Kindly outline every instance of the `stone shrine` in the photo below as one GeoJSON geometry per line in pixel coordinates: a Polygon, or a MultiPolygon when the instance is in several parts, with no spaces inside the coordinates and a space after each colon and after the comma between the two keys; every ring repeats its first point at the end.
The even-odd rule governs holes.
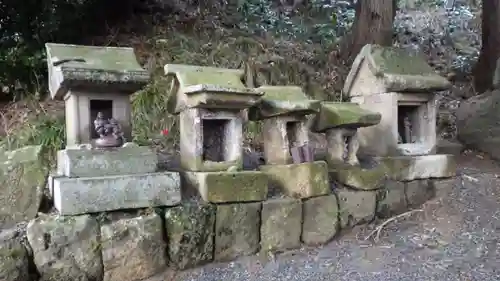
{"type": "Polygon", "coordinates": [[[65,99],[67,143],[66,149],[57,152],[57,172],[49,177],[49,184],[55,207],[61,215],[73,215],[124,209],[153,207],[174,205],[180,202],[180,174],[172,172],[156,172],[158,161],[156,153],[148,147],[141,147],[131,142],[131,107],[129,96],[138,90],[149,81],[149,74],[139,66],[132,48],[80,46],[46,43],[50,91],[53,99],[65,99]]]}
{"type": "Polygon", "coordinates": [[[314,153],[309,146],[309,133],[306,122],[306,116],[319,112],[320,101],[310,100],[299,86],[262,86],[256,89],[265,93],[261,102],[249,110],[249,119],[256,121],[263,120],[264,148],[264,155],[266,164],[259,167],[270,179],[272,183],[286,194],[293,197],[304,198],[328,194],[330,193],[326,163],[322,161],[313,162],[314,153]]]}
{"type": "Polygon", "coordinates": [[[451,84],[432,69],[422,57],[415,55],[408,54],[405,50],[393,47],[385,47],[369,44],[362,48],[355,60],[345,83],[344,92],[349,97],[351,102],[358,103],[361,107],[381,113],[382,117],[378,125],[360,129],[358,134],[362,152],[375,156],[420,155],[432,154],[435,150],[436,144],[436,100],[435,93],[449,88],[451,84]]]}
{"type": "Polygon", "coordinates": [[[167,64],[164,68],[170,86],[169,90],[168,109],[170,113],[179,115],[180,123],[180,152],[183,181],[188,189],[194,190],[206,201],[214,203],[254,201],[264,200],[267,196],[267,177],[259,171],[242,171],[243,157],[243,110],[255,105],[261,98],[262,93],[256,90],[245,87],[242,81],[244,71],[240,70],[186,65],[167,64]]]}

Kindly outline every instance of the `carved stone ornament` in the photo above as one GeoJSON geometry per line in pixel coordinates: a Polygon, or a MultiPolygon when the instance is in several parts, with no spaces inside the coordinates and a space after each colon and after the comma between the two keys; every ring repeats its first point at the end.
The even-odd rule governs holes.
{"type": "Polygon", "coordinates": [[[98,148],[106,148],[119,147],[123,145],[125,141],[121,127],[117,120],[113,118],[108,119],[104,118],[103,112],[98,112],[96,119],[94,121],[94,128],[99,136],[99,138],[95,140],[95,146],[98,148]]]}

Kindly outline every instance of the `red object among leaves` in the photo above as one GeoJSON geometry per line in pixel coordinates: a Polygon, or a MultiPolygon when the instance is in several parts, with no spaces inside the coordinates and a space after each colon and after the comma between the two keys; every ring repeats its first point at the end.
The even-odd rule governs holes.
{"type": "Polygon", "coordinates": [[[165,136],[168,135],[169,131],[168,129],[163,129],[161,132],[161,134],[165,136]]]}

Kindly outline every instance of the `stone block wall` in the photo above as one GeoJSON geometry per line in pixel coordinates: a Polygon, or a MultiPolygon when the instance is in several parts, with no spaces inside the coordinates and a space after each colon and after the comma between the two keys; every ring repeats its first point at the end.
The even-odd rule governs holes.
{"type": "Polygon", "coordinates": [[[277,252],[298,248],[302,245],[318,245],[327,243],[338,236],[341,230],[372,221],[377,217],[384,219],[420,205],[436,194],[435,180],[394,181],[390,180],[377,189],[361,190],[333,183],[330,194],[304,199],[298,199],[282,196],[274,197],[262,202],[211,204],[196,200],[183,201],[179,206],[141,210],[133,213],[115,212],[75,216],[61,216],[50,214],[41,214],[29,222],[27,226],[1,232],[0,239],[0,280],[16,281],[59,280],[137,281],[156,275],[169,269],[178,270],[199,266],[214,261],[230,261],[240,257],[268,251],[277,252]]]}

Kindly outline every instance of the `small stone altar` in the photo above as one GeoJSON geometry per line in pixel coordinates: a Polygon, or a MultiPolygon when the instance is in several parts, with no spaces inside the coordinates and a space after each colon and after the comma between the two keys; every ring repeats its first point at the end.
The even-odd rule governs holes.
{"type": "Polygon", "coordinates": [[[264,93],[262,101],[249,110],[249,119],[254,121],[263,120],[264,146],[264,156],[266,164],[259,167],[271,180],[274,185],[288,195],[293,197],[304,198],[328,194],[330,193],[326,163],[322,161],[314,161],[314,153],[309,145],[309,135],[306,116],[319,112],[320,102],[315,100],[310,100],[299,86],[262,86],[256,89],[264,93]]]}
{"type": "Polygon", "coordinates": [[[180,148],[181,166],[183,170],[183,182],[188,189],[197,191],[204,201],[215,203],[257,201],[266,200],[268,188],[268,181],[266,175],[258,171],[242,171],[243,157],[243,110],[255,105],[261,98],[262,93],[256,90],[245,87],[242,81],[244,71],[240,70],[186,65],[167,64],[164,68],[170,86],[169,90],[168,109],[170,113],[179,115],[180,123],[180,148]]]}
{"type": "Polygon", "coordinates": [[[327,142],[327,151],[326,160],[331,178],[338,183],[362,190],[371,190],[379,188],[384,182],[385,178],[385,166],[376,164],[371,167],[361,166],[358,157],[358,151],[359,147],[358,134],[359,129],[377,125],[381,119],[381,114],[361,108],[359,105],[353,103],[327,102],[322,102],[320,112],[314,116],[309,125],[311,131],[317,133],[321,133],[325,135],[327,142]]]}
{"type": "Polygon", "coordinates": [[[57,172],[49,178],[49,184],[55,207],[61,215],[74,215],[124,209],[153,207],[174,205],[180,202],[180,174],[173,172],[156,172],[158,161],[156,153],[147,147],[141,147],[131,142],[131,107],[129,96],[145,85],[149,80],[149,76],[145,70],[140,67],[131,48],[121,48],[66,45],[46,43],[51,97],[55,99],[64,99],[66,108],[66,121],[67,143],[66,149],[57,152],[57,172]]]}
{"type": "Polygon", "coordinates": [[[451,85],[447,80],[436,73],[422,57],[410,54],[405,50],[393,47],[384,47],[376,45],[366,45],[357,56],[345,83],[344,92],[349,97],[351,102],[358,103],[361,107],[381,113],[382,117],[379,125],[360,129],[358,134],[362,152],[375,156],[416,155],[424,155],[431,154],[435,151],[436,143],[436,92],[448,89],[451,85]]]}

